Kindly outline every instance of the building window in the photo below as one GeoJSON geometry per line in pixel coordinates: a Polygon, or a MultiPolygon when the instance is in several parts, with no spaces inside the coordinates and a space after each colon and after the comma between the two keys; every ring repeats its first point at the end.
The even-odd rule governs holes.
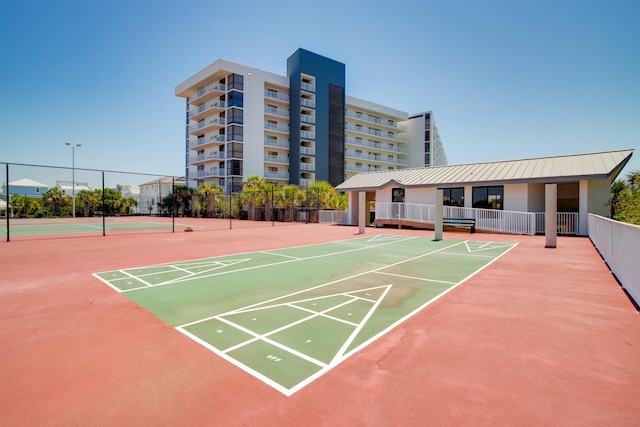
{"type": "Polygon", "coordinates": [[[267,88],[267,96],[271,98],[276,98],[277,100],[277,96],[278,92],[275,90],[267,88]]]}
{"type": "Polygon", "coordinates": [[[227,140],[230,141],[243,141],[243,127],[238,125],[232,125],[227,127],[227,140]]]}
{"type": "Polygon", "coordinates": [[[464,207],[464,187],[460,187],[456,188],[443,188],[443,205],[448,206],[464,207]]]}
{"type": "Polygon", "coordinates": [[[234,89],[243,90],[243,77],[242,75],[234,74],[230,74],[228,78],[228,89],[234,89]]]}
{"type": "Polygon", "coordinates": [[[504,191],[503,186],[493,186],[489,187],[473,187],[472,197],[473,207],[474,208],[501,210],[503,209],[503,195],[504,191]]]}
{"type": "Polygon", "coordinates": [[[236,91],[232,91],[228,93],[227,102],[228,107],[236,107],[243,108],[243,92],[236,91]]]}
{"type": "Polygon", "coordinates": [[[400,188],[393,188],[392,191],[392,202],[395,203],[404,203],[405,198],[405,194],[404,189],[400,188]]]}
{"type": "Polygon", "coordinates": [[[227,124],[243,124],[243,110],[242,110],[238,108],[230,108],[227,113],[227,124]]]}
{"type": "Polygon", "coordinates": [[[228,158],[233,158],[242,159],[243,157],[243,144],[241,143],[233,142],[235,143],[231,143],[227,144],[227,152],[228,158]]]}

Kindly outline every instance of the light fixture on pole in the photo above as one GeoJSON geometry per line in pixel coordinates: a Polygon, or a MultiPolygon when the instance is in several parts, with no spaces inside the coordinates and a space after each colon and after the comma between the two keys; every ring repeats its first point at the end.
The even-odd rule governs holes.
{"type": "Polygon", "coordinates": [[[78,143],[74,145],[67,141],[64,145],[71,146],[72,150],[72,217],[75,218],[75,148],[77,147],[81,147],[82,145],[78,143]]]}

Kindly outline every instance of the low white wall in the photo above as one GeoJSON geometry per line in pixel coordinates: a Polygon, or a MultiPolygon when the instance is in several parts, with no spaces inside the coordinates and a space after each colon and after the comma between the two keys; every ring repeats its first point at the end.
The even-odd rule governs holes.
{"type": "Polygon", "coordinates": [[[637,256],[640,252],[640,226],[620,222],[589,213],[588,218],[588,229],[589,237],[616,277],[625,289],[638,304],[640,304],[640,263],[637,256]]]}

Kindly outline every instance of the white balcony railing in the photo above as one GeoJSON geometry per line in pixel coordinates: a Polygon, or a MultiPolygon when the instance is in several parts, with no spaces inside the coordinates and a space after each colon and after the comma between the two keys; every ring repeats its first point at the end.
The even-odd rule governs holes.
{"type": "Polygon", "coordinates": [[[300,117],[301,121],[305,123],[310,123],[314,124],[315,122],[315,117],[311,115],[305,114],[301,114],[300,117]]]}
{"type": "Polygon", "coordinates": [[[200,154],[195,156],[190,156],[189,158],[189,162],[192,163],[200,162],[204,162],[212,160],[223,160],[227,157],[225,157],[225,152],[223,151],[216,151],[208,153],[204,154],[200,154]]]}
{"type": "Polygon", "coordinates": [[[303,106],[311,108],[315,108],[316,102],[315,104],[315,100],[306,98],[301,98],[300,100],[301,106],[303,106]]]}
{"type": "Polygon", "coordinates": [[[290,148],[290,146],[289,141],[280,139],[272,140],[274,139],[265,139],[264,141],[264,145],[273,147],[282,148],[290,148]]]}
{"type": "Polygon", "coordinates": [[[289,158],[284,156],[276,156],[265,154],[264,157],[265,162],[277,163],[282,164],[289,164],[289,158]]]}
{"type": "Polygon", "coordinates": [[[214,102],[209,102],[197,107],[193,108],[189,110],[189,117],[193,117],[210,110],[217,110],[226,108],[226,103],[223,101],[212,101],[214,102]]]}
{"type": "Polygon", "coordinates": [[[356,119],[370,123],[372,123],[387,127],[392,128],[399,131],[406,131],[407,127],[396,122],[388,119],[384,119],[377,117],[371,117],[365,114],[355,112],[350,110],[345,110],[345,116],[347,117],[356,119]]]}
{"type": "Polygon", "coordinates": [[[207,86],[201,89],[193,96],[189,98],[188,103],[192,103],[203,97],[211,92],[215,91],[223,93],[226,92],[226,85],[218,82],[219,83],[214,83],[207,86]]]}
{"type": "Polygon", "coordinates": [[[265,171],[264,173],[264,177],[269,179],[284,180],[288,181],[289,179],[289,173],[285,172],[277,172],[265,171]]]}
{"type": "Polygon", "coordinates": [[[303,171],[315,171],[315,163],[300,163],[300,170],[303,171]]]}
{"type": "Polygon", "coordinates": [[[289,112],[290,111],[279,108],[274,108],[269,106],[265,106],[265,110],[264,108],[265,113],[285,118],[289,118],[289,112]]]}
{"type": "Polygon", "coordinates": [[[346,130],[375,136],[379,138],[389,139],[390,140],[402,142],[408,142],[407,138],[397,136],[397,134],[379,131],[380,130],[366,128],[361,126],[357,126],[351,123],[348,123],[344,125],[346,130]]]}
{"type": "Polygon", "coordinates": [[[368,140],[358,139],[351,137],[345,137],[345,143],[348,144],[355,145],[379,150],[400,153],[408,153],[408,149],[396,143],[392,144],[390,143],[376,142],[368,140]]]}
{"type": "Polygon", "coordinates": [[[287,133],[289,133],[289,126],[287,125],[276,124],[268,122],[265,122],[265,129],[275,131],[287,133]]]}
{"type": "Polygon", "coordinates": [[[267,90],[265,92],[265,97],[272,99],[275,99],[280,101],[289,102],[290,98],[288,94],[283,93],[279,92],[271,92],[267,90]]]}
{"type": "Polygon", "coordinates": [[[190,141],[189,148],[199,147],[199,146],[211,143],[224,143],[226,139],[224,135],[217,134],[215,135],[210,135],[203,138],[199,138],[195,140],[190,141]]]}
{"type": "Polygon", "coordinates": [[[316,90],[316,86],[313,84],[302,82],[301,85],[301,89],[310,92],[315,92],[316,90]]]}
{"type": "Polygon", "coordinates": [[[311,147],[300,147],[300,154],[313,155],[315,155],[315,148],[311,147]]]}
{"type": "Polygon", "coordinates": [[[300,137],[302,138],[309,139],[315,139],[315,132],[309,131],[302,131],[301,129],[300,133],[300,137]]]}
{"type": "Polygon", "coordinates": [[[196,131],[212,126],[225,126],[226,124],[226,120],[227,119],[218,117],[213,119],[206,120],[196,123],[189,125],[189,132],[193,132],[196,131]]]}

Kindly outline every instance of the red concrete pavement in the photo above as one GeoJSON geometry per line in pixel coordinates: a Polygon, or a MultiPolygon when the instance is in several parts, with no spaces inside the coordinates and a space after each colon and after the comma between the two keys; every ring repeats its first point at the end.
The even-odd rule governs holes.
{"type": "MultiPolygon", "coordinates": [[[[172,261],[353,238],[358,228],[309,224],[262,224],[234,222],[234,230],[206,231],[25,240],[0,243],[0,425],[304,425],[308,426],[473,425],[560,425],[565,426],[640,425],[640,317],[587,238],[559,238],[557,249],[544,249],[544,237],[487,234],[445,233],[445,238],[511,241],[519,244],[505,256],[385,336],[294,395],[288,398],[213,354],[91,276],[95,272],[172,261]]],[[[433,237],[430,231],[367,228],[366,234],[398,233],[433,237]]]]}

